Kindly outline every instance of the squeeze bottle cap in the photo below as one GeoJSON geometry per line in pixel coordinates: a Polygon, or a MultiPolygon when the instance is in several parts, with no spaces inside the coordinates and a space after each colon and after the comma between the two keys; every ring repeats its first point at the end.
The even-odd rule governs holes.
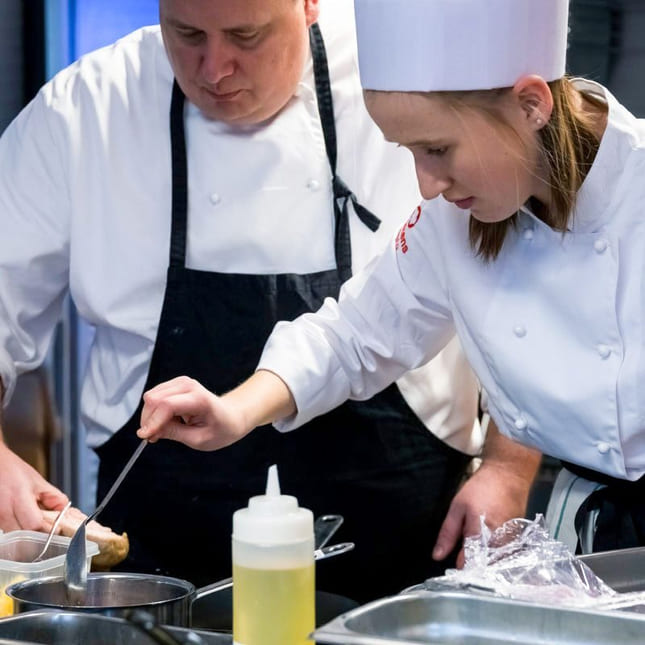
{"type": "Polygon", "coordinates": [[[276,464],[268,469],[266,490],[265,494],[249,498],[248,507],[236,511],[233,516],[233,538],[240,541],[257,544],[285,544],[305,540],[313,537],[313,515],[310,510],[299,507],[297,499],[293,496],[281,494],[276,464]]]}

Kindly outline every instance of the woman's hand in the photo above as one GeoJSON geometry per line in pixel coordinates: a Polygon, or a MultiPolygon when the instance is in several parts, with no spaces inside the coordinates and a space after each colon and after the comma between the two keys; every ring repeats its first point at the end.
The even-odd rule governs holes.
{"type": "Polygon", "coordinates": [[[222,396],[215,395],[193,379],[183,376],[158,385],[144,394],[144,405],[141,417],[141,427],[137,433],[140,438],[154,442],[162,438],[176,440],[198,450],[215,450],[232,444],[246,435],[254,428],[295,412],[295,404],[288,388],[280,378],[271,372],[258,371],[239,387],[222,396]]]}
{"type": "Polygon", "coordinates": [[[240,410],[228,404],[224,397],[218,397],[193,379],[183,376],[156,386],[143,395],[144,405],[141,417],[141,428],[137,433],[140,438],[153,442],[163,438],[178,441],[198,450],[214,450],[230,445],[248,433],[252,429],[245,426],[244,417],[240,410]]]}

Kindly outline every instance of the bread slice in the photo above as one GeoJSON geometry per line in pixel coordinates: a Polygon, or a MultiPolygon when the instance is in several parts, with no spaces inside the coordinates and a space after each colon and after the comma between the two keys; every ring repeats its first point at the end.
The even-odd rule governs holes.
{"type": "MultiPolygon", "coordinates": [[[[93,571],[103,571],[108,570],[125,559],[129,550],[129,542],[127,533],[119,534],[93,520],[86,525],[86,535],[87,539],[96,543],[99,548],[99,553],[92,558],[91,567],[93,571]]],[[[72,506],[65,512],[57,530],[57,534],[68,537],[72,537],[76,530],[87,516],[77,508],[72,506]]],[[[48,510],[43,510],[44,525],[42,530],[48,532],[53,525],[60,511],[48,510]]]]}

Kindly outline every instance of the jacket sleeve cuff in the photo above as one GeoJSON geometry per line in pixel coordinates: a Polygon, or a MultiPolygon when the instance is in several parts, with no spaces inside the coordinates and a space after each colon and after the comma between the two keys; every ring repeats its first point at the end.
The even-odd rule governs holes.
{"type": "Polygon", "coordinates": [[[296,414],[275,422],[274,427],[281,432],[288,432],[301,426],[316,417],[329,411],[344,402],[350,396],[350,388],[347,378],[339,364],[332,360],[330,354],[325,355],[326,360],[321,360],[321,347],[316,343],[307,342],[306,334],[288,334],[283,337],[281,332],[287,327],[287,323],[278,323],[265,347],[257,368],[273,372],[285,382],[295,400],[297,410],[296,414]]]}

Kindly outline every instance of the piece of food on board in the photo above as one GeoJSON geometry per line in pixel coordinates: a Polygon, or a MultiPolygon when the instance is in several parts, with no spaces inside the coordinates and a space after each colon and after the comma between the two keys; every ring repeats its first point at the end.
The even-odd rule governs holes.
{"type": "MultiPolygon", "coordinates": [[[[99,548],[99,553],[93,557],[91,568],[95,571],[103,571],[108,570],[125,559],[129,550],[129,542],[127,533],[118,534],[94,520],[89,522],[86,528],[86,535],[87,539],[96,543],[99,548]]],[[[64,536],[72,537],[79,526],[87,516],[81,510],[71,506],[64,515],[56,533],[64,536]]],[[[50,530],[58,515],[58,511],[52,510],[43,510],[45,525],[42,530],[46,531],[50,530]]]]}

